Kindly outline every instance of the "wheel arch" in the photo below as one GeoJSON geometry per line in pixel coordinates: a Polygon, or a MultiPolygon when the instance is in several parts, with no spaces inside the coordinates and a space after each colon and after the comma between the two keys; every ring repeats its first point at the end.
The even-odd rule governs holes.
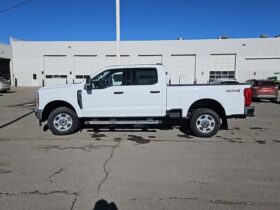
{"type": "Polygon", "coordinates": [[[66,107],[71,109],[76,113],[77,113],[74,107],[69,103],[65,101],[60,100],[57,100],[50,102],[44,107],[42,115],[42,122],[46,121],[48,118],[51,112],[55,109],[61,107],[66,107]]]}
{"type": "Polygon", "coordinates": [[[201,99],[194,102],[190,107],[188,111],[188,116],[191,116],[192,112],[200,108],[205,108],[210,109],[216,112],[222,120],[222,124],[221,128],[226,129],[228,128],[228,126],[226,114],[224,107],[217,101],[213,99],[209,99],[207,98],[205,99],[201,99]]]}

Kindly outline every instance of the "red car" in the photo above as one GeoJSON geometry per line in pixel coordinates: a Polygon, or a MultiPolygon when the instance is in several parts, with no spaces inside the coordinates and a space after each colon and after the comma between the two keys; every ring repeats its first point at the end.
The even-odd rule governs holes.
{"type": "Polygon", "coordinates": [[[253,94],[252,97],[254,100],[263,99],[269,99],[273,102],[277,102],[278,92],[278,86],[273,82],[275,81],[267,80],[247,80],[246,83],[250,83],[252,87],[253,92],[251,93],[253,94]]]}

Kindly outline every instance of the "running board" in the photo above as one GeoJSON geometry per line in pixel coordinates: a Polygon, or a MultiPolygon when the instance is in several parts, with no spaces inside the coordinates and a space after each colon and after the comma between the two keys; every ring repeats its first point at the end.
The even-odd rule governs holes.
{"type": "Polygon", "coordinates": [[[110,120],[106,121],[100,120],[91,120],[89,121],[85,121],[84,124],[87,125],[153,125],[160,124],[163,122],[159,120],[110,120]]]}

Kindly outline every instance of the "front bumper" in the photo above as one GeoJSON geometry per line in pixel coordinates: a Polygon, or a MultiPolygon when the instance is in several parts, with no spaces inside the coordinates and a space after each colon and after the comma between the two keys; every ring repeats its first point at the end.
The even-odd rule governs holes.
{"type": "Polygon", "coordinates": [[[250,107],[245,107],[245,116],[252,117],[256,115],[254,115],[255,107],[253,106],[248,106],[250,107]]]}
{"type": "Polygon", "coordinates": [[[5,91],[10,90],[10,86],[6,85],[7,86],[0,86],[0,92],[3,91],[5,91]]]}
{"type": "Polygon", "coordinates": [[[42,120],[43,110],[37,109],[36,107],[35,112],[36,119],[37,117],[39,120],[39,123],[41,127],[42,120]]]}

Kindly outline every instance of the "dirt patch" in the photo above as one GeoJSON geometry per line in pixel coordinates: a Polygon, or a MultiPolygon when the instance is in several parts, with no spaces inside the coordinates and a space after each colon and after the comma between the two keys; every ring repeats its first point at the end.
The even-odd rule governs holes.
{"type": "Polygon", "coordinates": [[[269,128],[256,127],[250,127],[250,129],[254,130],[258,130],[267,129],[269,128]]]}
{"type": "Polygon", "coordinates": [[[133,141],[139,144],[145,144],[150,143],[150,140],[148,139],[144,139],[143,137],[134,135],[128,135],[129,139],[128,137],[127,140],[133,141]]]}
{"type": "Polygon", "coordinates": [[[93,138],[99,138],[106,137],[106,135],[105,134],[101,134],[95,133],[90,136],[93,138]]]}
{"type": "Polygon", "coordinates": [[[117,142],[121,141],[121,138],[114,138],[114,141],[117,142]]]}
{"type": "Polygon", "coordinates": [[[8,174],[14,172],[8,169],[0,169],[0,174],[8,174]]]}
{"type": "Polygon", "coordinates": [[[257,140],[254,142],[261,144],[266,144],[266,141],[264,140],[257,140]]]}
{"type": "Polygon", "coordinates": [[[178,137],[191,139],[194,138],[189,135],[185,134],[183,135],[177,135],[178,137]]]}
{"type": "Polygon", "coordinates": [[[238,138],[222,138],[225,140],[231,143],[242,143],[244,142],[240,141],[242,139],[238,138]]]}

